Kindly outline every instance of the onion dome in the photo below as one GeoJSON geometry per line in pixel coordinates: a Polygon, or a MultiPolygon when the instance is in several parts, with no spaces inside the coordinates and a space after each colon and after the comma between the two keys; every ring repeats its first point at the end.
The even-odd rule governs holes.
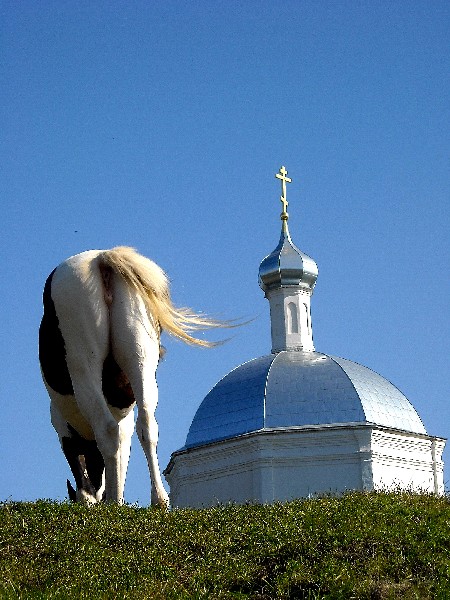
{"type": "Polygon", "coordinates": [[[262,261],[259,268],[259,286],[266,292],[270,290],[284,286],[297,286],[310,289],[314,288],[318,275],[318,267],[314,260],[299,250],[294,244],[291,239],[288,228],[287,221],[284,221],[279,242],[276,248],[267,256],[262,261]]]}

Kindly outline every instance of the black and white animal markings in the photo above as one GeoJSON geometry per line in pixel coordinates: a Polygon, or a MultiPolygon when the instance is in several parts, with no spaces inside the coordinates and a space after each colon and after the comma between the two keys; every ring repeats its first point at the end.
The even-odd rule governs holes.
{"type": "Polygon", "coordinates": [[[158,399],[156,371],[160,356],[160,334],[163,329],[185,342],[209,347],[215,344],[190,336],[189,331],[227,325],[199,315],[187,309],[177,309],[172,304],[166,275],[159,266],[129,247],[118,247],[111,250],[92,250],[74,256],[61,263],[50,275],[45,284],[43,297],[44,313],[39,332],[39,356],[43,378],[51,400],[51,419],[76,483],[76,490],[67,481],[69,496],[72,500],[93,503],[103,500],[122,503],[134,423],[134,406],[137,405],[136,431],[147,459],[151,481],[151,502],[163,506],[168,506],[168,497],[162,483],[157,454],[158,426],[154,415],[158,399]]]}

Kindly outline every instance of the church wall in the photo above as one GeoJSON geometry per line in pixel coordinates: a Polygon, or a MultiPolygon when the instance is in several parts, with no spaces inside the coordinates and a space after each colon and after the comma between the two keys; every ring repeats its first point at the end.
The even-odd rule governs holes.
{"type": "Polygon", "coordinates": [[[442,453],[445,445],[445,439],[428,436],[419,436],[405,432],[391,431],[378,429],[372,432],[372,456],[374,489],[399,488],[440,494],[444,493],[442,453]]]}
{"type": "Polygon", "coordinates": [[[265,502],[281,501],[327,493],[337,493],[353,489],[362,489],[362,471],[358,440],[351,429],[326,427],[309,429],[296,428],[275,430],[261,439],[260,467],[264,484],[260,494],[260,501],[265,502]]]}
{"type": "Polygon", "coordinates": [[[212,506],[218,503],[258,501],[254,490],[258,488],[257,445],[254,439],[249,439],[246,435],[236,439],[193,449],[174,456],[165,472],[166,478],[170,486],[170,498],[172,506],[181,507],[205,507],[212,506]],[[242,444],[244,438],[247,443],[242,444]]]}
{"type": "Polygon", "coordinates": [[[366,425],[322,426],[310,428],[280,428],[261,431],[175,454],[165,473],[170,486],[172,507],[207,507],[218,503],[273,502],[317,495],[342,493],[349,490],[402,489],[443,493],[443,467],[441,457],[446,440],[366,425]],[[432,448],[437,459],[433,461],[432,448]]]}

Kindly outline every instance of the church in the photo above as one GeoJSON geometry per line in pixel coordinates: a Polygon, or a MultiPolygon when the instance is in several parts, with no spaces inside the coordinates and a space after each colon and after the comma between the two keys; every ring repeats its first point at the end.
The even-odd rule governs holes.
{"type": "Polygon", "coordinates": [[[169,484],[171,504],[175,507],[207,507],[218,503],[275,502],[330,493],[337,494],[350,490],[379,490],[402,489],[444,494],[442,455],[446,440],[428,434],[417,412],[403,393],[385,378],[366,367],[349,360],[318,352],[314,348],[311,314],[311,299],[318,275],[316,262],[297,248],[291,238],[288,226],[286,184],[292,182],[284,166],[275,176],[281,181],[281,237],[276,247],[259,265],[259,283],[270,305],[271,334],[272,346],[271,353],[242,364],[223,377],[203,399],[193,419],[183,447],[173,453],[164,473],[169,484]]]}

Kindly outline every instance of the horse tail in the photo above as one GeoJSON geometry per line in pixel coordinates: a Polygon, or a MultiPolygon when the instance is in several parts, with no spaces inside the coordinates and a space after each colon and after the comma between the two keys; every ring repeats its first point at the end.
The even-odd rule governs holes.
{"type": "Polygon", "coordinates": [[[103,267],[108,267],[124,279],[131,288],[141,296],[144,301],[148,313],[151,318],[158,322],[160,328],[186,343],[206,347],[213,347],[223,342],[209,342],[190,335],[190,332],[212,328],[227,327],[231,325],[197,313],[188,308],[176,308],[172,303],[167,275],[156,263],[138,253],[135,249],[124,246],[119,246],[109,250],[102,251],[99,256],[99,264],[103,267]]]}

